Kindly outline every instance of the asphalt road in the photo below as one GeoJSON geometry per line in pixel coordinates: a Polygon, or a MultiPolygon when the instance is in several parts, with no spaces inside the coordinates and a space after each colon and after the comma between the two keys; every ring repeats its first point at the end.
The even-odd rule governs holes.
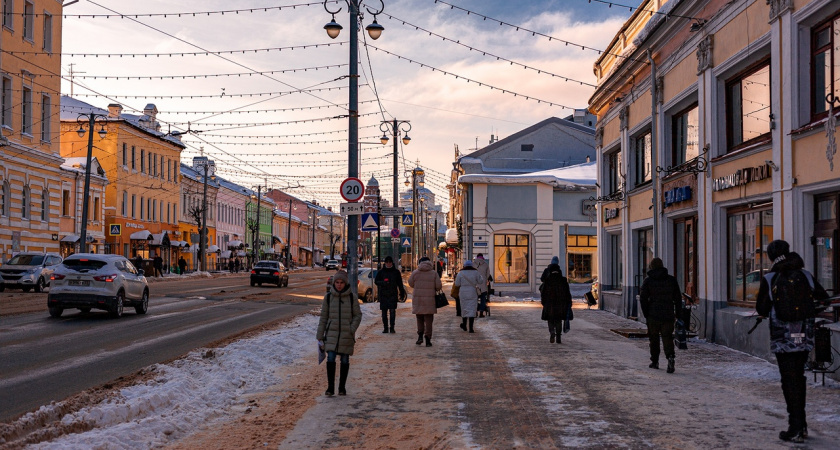
{"type": "Polygon", "coordinates": [[[77,393],[135,373],[144,367],[176,358],[193,350],[302,313],[320,304],[328,274],[318,270],[290,273],[289,288],[278,288],[274,286],[250,287],[247,273],[216,278],[187,278],[176,280],[153,281],[150,285],[151,297],[147,315],[135,315],[130,307],[121,319],[111,319],[105,311],[83,314],[76,310],[67,310],[60,319],[50,318],[46,311],[45,294],[19,294],[31,299],[35,312],[0,317],[0,422],[5,422],[53,401],[59,401],[77,393]]]}

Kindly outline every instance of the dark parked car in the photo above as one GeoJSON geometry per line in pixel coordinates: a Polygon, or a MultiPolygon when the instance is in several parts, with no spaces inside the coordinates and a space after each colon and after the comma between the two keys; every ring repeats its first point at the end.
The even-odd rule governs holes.
{"type": "Polygon", "coordinates": [[[264,283],[268,283],[275,284],[279,287],[288,286],[288,276],[287,271],[284,265],[277,261],[258,261],[255,265],[250,274],[250,285],[253,286],[258,285],[260,286],[264,283]]]}
{"type": "Polygon", "coordinates": [[[61,263],[62,259],[59,255],[52,253],[20,253],[16,255],[8,262],[0,267],[0,293],[7,288],[21,288],[25,293],[34,288],[35,292],[42,292],[45,287],[49,285],[51,276],[57,265],[61,263]]]}

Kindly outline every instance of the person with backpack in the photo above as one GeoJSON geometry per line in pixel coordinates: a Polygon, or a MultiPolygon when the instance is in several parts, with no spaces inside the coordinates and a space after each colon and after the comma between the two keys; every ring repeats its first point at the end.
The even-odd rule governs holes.
{"type": "Polygon", "coordinates": [[[782,389],[788,412],[788,429],[779,433],[780,440],[802,443],[808,435],[805,410],[806,402],[806,381],[804,370],[810,352],[814,347],[815,301],[828,299],[828,294],[811,273],[804,269],[804,262],[798,254],[790,251],[790,245],[785,240],[774,240],[767,245],[766,254],[773,264],[769,272],[761,279],[756,305],[756,310],[760,317],[769,318],[771,352],[775,354],[780,372],[782,389]]]}
{"type": "Polygon", "coordinates": [[[675,277],[669,274],[660,258],[653,258],[649,264],[649,269],[641,287],[639,301],[647,323],[651,360],[650,368],[659,369],[660,342],[661,338],[668,363],[667,368],[667,373],[675,373],[675,348],[673,335],[675,327],[675,321],[679,314],[682,307],[682,296],[680,287],[675,277]]]}
{"type": "Polygon", "coordinates": [[[322,302],[319,324],[316,335],[320,346],[328,354],[326,363],[328,387],[324,394],[330,396],[334,395],[334,387],[336,367],[336,357],[340,354],[340,374],[338,395],[346,395],[346,382],[349,371],[349,357],[354,353],[355,334],[361,322],[362,314],[358,300],[350,288],[347,272],[340,270],[333,277],[333,283],[331,289],[325,296],[322,302]]]}
{"type": "Polygon", "coordinates": [[[470,333],[474,333],[474,322],[479,306],[479,287],[484,284],[484,280],[478,271],[470,260],[465,260],[463,268],[456,277],[452,287],[458,287],[458,293],[460,308],[460,315],[462,318],[461,329],[470,333]]]}
{"type": "Polygon", "coordinates": [[[384,329],[383,333],[395,333],[394,327],[396,311],[399,300],[404,300],[407,296],[400,271],[394,265],[393,259],[390,255],[385,257],[384,262],[384,267],[378,271],[374,282],[378,287],[378,291],[380,307],[384,329]],[[390,310],[390,322],[388,316],[390,310]]]}
{"type": "Polygon", "coordinates": [[[562,271],[559,265],[559,258],[555,256],[543,272],[541,278],[542,284],[540,288],[542,309],[541,319],[547,322],[550,335],[549,343],[561,343],[561,338],[563,330],[563,323],[571,306],[572,298],[569,285],[567,279],[563,276],[562,271]]]}

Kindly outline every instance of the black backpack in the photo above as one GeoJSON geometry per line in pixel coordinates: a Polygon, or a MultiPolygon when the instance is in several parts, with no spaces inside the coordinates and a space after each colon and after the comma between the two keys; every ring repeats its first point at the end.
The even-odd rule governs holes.
{"type": "Polygon", "coordinates": [[[776,273],[771,272],[764,275],[770,287],[769,295],[777,317],[780,321],[791,322],[802,321],[816,316],[813,291],[814,287],[813,278],[809,272],[802,270],[794,270],[776,273]]]}

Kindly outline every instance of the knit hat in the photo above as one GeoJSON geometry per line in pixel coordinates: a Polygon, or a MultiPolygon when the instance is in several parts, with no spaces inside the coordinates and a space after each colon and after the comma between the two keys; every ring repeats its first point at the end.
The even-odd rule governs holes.
{"type": "Polygon", "coordinates": [[[429,258],[425,256],[420,258],[419,262],[430,261],[430,258],[429,258]]]}
{"type": "Polygon", "coordinates": [[[775,263],[778,258],[782,256],[785,256],[790,253],[790,248],[789,243],[783,240],[774,240],[768,244],[766,249],[767,255],[771,261],[775,263]]]}
{"type": "Polygon", "coordinates": [[[484,259],[484,257],[482,253],[478,253],[476,257],[478,259],[484,259]]]}
{"type": "Polygon", "coordinates": [[[336,272],[336,273],[333,277],[333,284],[337,281],[342,279],[345,284],[349,284],[349,279],[348,275],[346,271],[341,270],[336,272]]]}
{"type": "Polygon", "coordinates": [[[550,264],[558,264],[559,266],[559,258],[557,256],[553,256],[555,257],[552,257],[550,264]]]}
{"type": "Polygon", "coordinates": [[[472,261],[468,260],[464,262],[464,267],[473,267],[473,265],[472,261]]]}
{"type": "Polygon", "coordinates": [[[389,255],[385,257],[384,262],[387,263],[393,263],[393,258],[389,255]]]}

